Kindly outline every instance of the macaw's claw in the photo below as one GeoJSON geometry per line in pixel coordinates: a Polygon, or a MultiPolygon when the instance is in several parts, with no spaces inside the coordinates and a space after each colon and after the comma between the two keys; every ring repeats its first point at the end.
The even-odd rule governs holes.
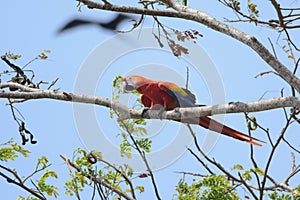
{"type": "Polygon", "coordinates": [[[153,112],[158,112],[159,119],[161,120],[163,119],[163,115],[165,111],[165,108],[161,107],[159,109],[155,109],[147,107],[145,107],[142,112],[142,117],[145,118],[146,116],[145,117],[146,112],[150,111],[149,112],[155,111],[153,112]]]}
{"type": "Polygon", "coordinates": [[[142,112],[141,116],[144,118],[145,118],[145,113],[149,110],[151,109],[149,107],[145,107],[142,112]]]}
{"type": "Polygon", "coordinates": [[[180,107],[178,107],[174,108],[175,113],[176,112],[179,113],[179,111],[180,107]]]}

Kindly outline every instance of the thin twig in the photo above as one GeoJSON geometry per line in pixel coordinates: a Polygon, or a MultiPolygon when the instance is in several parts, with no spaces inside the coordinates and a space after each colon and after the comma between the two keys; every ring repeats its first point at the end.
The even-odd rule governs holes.
{"type": "Polygon", "coordinates": [[[60,78],[57,78],[53,81],[52,82],[48,87],[47,89],[49,90],[50,88],[56,84],[59,79],[60,78]]]}
{"type": "MultiPolygon", "coordinates": [[[[10,183],[14,184],[20,187],[34,196],[42,200],[46,200],[46,198],[44,198],[42,194],[40,194],[23,184],[21,180],[20,182],[20,177],[17,176],[14,172],[12,173],[11,170],[7,170],[15,176],[18,180],[18,182],[14,179],[11,178],[5,174],[1,172],[0,171],[0,176],[1,176],[6,179],[7,182],[10,183]]],[[[0,166],[1,168],[6,169],[8,169],[1,165],[0,166]]]]}
{"type": "Polygon", "coordinates": [[[242,183],[251,194],[254,198],[256,200],[258,200],[258,197],[257,196],[251,188],[243,178],[241,174],[240,173],[239,171],[238,174],[240,178],[241,183],[242,183]]]}
{"type": "MultiPolygon", "coordinates": [[[[158,200],[162,199],[161,198],[159,194],[158,187],[157,187],[153,172],[152,171],[149,164],[145,154],[144,151],[141,150],[139,146],[136,142],[132,134],[129,130],[128,126],[123,122],[125,121],[121,121],[123,127],[125,127],[126,131],[128,134],[130,138],[134,145],[135,149],[136,149],[143,160],[147,169],[148,173],[149,172],[152,183],[156,197],[158,200]]],[[[119,114],[115,111],[115,112],[117,115],[119,114]]]]}
{"type": "Polygon", "coordinates": [[[23,180],[23,184],[24,183],[30,178],[37,173],[44,170],[52,165],[50,164],[46,165],[45,167],[38,169],[35,170],[23,180]]]}
{"type": "Polygon", "coordinates": [[[197,176],[201,177],[205,177],[208,175],[204,175],[196,173],[181,171],[175,171],[175,173],[183,174],[186,175],[197,176]]]}
{"type": "Polygon", "coordinates": [[[299,154],[300,154],[300,150],[296,149],[293,145],[290,144],[290,142],[288,142],[283,136],[282,140],[292,149],[299,154]]]}
{"type": "Polygon", "coordinates": [[[186,66],[186,84],[185,88],[188,89],[189,83],[189,68],[190,67],[186,66]]]}
{"type": "Polygon", "coordinates": [[[270,38],[268,36],[268,40],[272,48],[273,52],[274,55],[277,60],[277,57],[275,49],[273,44],[270,38]]]}
{"type": "Polygon", "coordinates": [[[273,156],[276,150],[283,138],[286,131],[290,124],[290,122],[292,118],[291,117],[287,120],[286,124],[283,128],[280,134],[275,143],[272,147],[271,151],[267,160],[267,162],[264,171],[264,175],[261,183],[260,196],[260,200],[263,200],[265,188],[267,177],[268,171],[270,167],[271,162],[273,158],[273,156]]]}
{"type": "MultiPolygon", "coordinates": [[[[258,165],[256,161],[255,162],[254,153],[253,145],[251,143],[250,148],[250,158],[252,163],[254,167],[254,168],[258,168],[258,165]]],[[[257,185],[260,191],[261,184],[260,186],[260,180],[258,175],[256,171],[252,170],[251,170],[254,174],[256,178],[257,184],[257,185]]],[[[250,128],[252,127],[248,126],[248,133],[251,138],[251,132],[250,128]]],[[[245,113],[246,122],[249,118],[250,119],[250,117],[248,117],[247,113],[245,113]]],[[[254,123],[257,124],[256,120],[254,123]]]]}

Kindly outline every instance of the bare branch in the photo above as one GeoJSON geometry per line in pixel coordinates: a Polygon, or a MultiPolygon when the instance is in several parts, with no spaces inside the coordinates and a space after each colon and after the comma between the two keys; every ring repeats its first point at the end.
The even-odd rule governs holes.
{"type": "Polygon", "coordinates": [[[175,171],[175,173],[177,173],[185,175],[197,176],[201,177],[205,177],[208,175],[205,175],[196,173],[181,171],[175,171]]]}
{"type": "Polygon", "coordinates": [[[7,182],[18,186],[31,194],[36,197],[42,200],[46,200],[43,195],[38,193],[25,185],[21,180],[21,178],[17,175],[15,171],[12,170],[1,165],[0,166],[1,168],[7,171],[12,174],[13,174],[14,178],[12,178],[5,174],[1,172],[0,171],[0,176],[1,176],[6,179],[7,182]]]}
{"type": "MultiPolygon", "coordinates": [[[[261,183],[260,194],[260,200],[262,200],[264,195],[264,191],[268,188],[265,187],[267,178],[268,176],[268,171],[270,167],[271,162],[273,158],[273,156],[276,150],[283,138],[286,131],[290,124],[290,122],[292,119],[292,117],[290,117],[287,121],[280,134],[275,143],[272,147],[271,151],[267,160],[266,166],[265,166],[263,179],[261,183]]],[[[279,183],[274,185],[274,186],[283,188],[283,189],[289,189],[289,191],[292,191],[292,189],[291,187],[284,184],[281,184],[279,183]],[[282,187],[286,187],[284,188],[282,187]]]]}
{"type": "Polygon", "coordinates": [[[283,19],[283,16],[281,11],[280,6],[277,2],[276,0],[271,0],[271,2],[277,13],[280,26],[283,27],[285,26],[283,19]]]}

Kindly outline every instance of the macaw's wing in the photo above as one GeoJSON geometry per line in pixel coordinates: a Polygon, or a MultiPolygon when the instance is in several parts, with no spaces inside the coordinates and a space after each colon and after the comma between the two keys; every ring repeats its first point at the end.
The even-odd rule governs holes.
{"type": "Polygon", "coordinates": [[[182,88],[175,84],[170,82],[159,82],[158,85],[159,88],[164,91],[171,96],[173,96],[176,100],[176,106],[179,107],[194,107],[195,105],[196,98],[194,94],[192,94],[189,90],[182,88]]]}
{"type": "Polygon", "coordinates": [[[151,98],[150,100],[147,96],[143,95],[141,97],[141,101],[144,106],[149,108],[153,105],[152,104],[151,98]]]}

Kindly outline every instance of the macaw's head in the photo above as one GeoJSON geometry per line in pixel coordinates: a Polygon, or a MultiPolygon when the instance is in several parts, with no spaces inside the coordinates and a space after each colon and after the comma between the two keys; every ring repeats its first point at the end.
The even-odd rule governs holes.
{"type": "Polygon", "coordinates": [[[132,91],[137,89],[141,87],[146,84],[147,84],[147,81],[151,81],[141,76],[135,75],[131,75],[133,76],[128,76],[123,78],[122,80],[123,88],[124,91],[132,91]]]}

